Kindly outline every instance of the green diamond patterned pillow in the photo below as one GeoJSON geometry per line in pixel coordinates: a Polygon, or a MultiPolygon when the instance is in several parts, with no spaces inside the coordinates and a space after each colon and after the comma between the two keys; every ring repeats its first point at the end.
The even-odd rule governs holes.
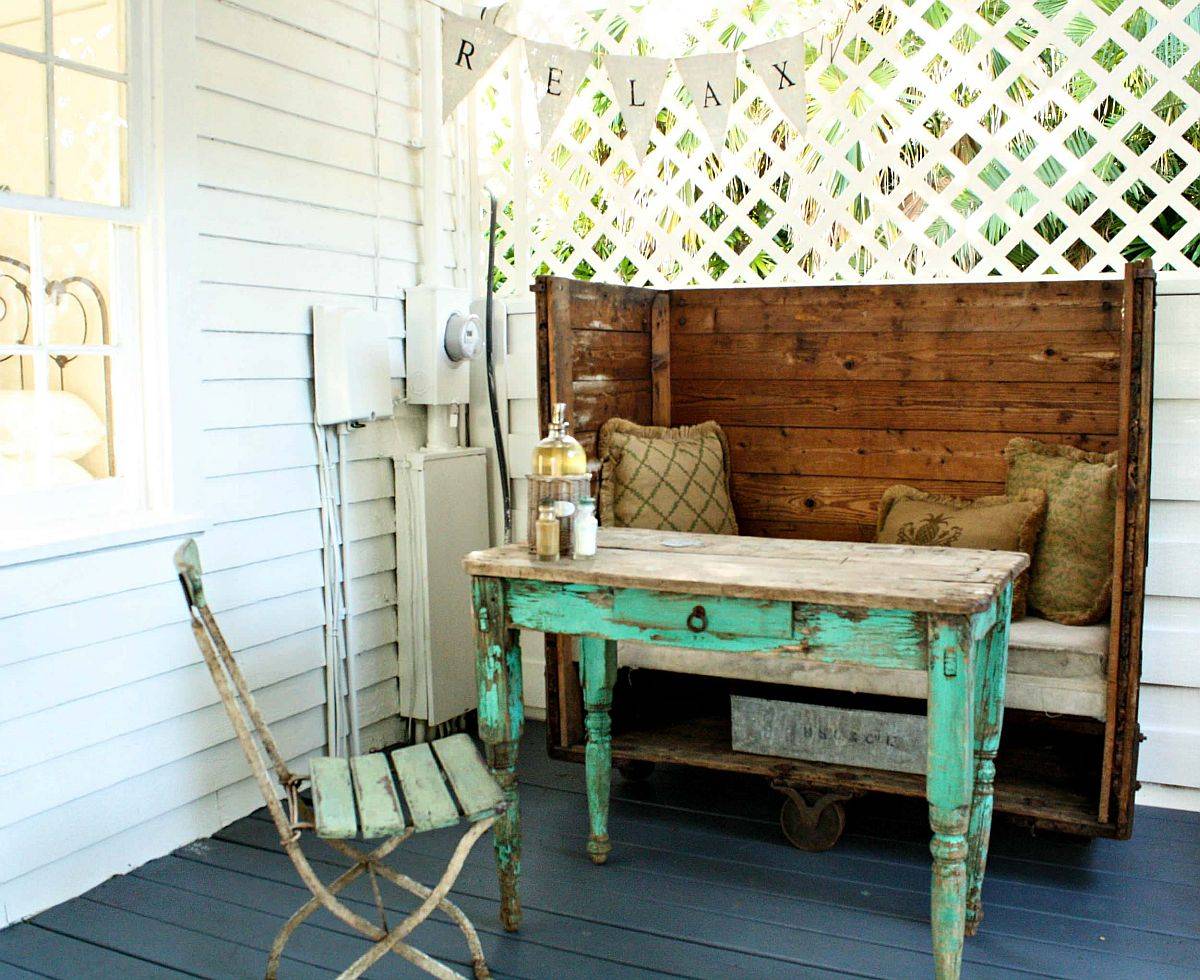
{"type": "Polygon", "coordinates": [[[610,419],[599,431],[598,450],[602,463],[600,498],[600,520],[603,525],[708,533],[737,534],[737,528],[729,486],[729,451],[724,434],[716,422],[673,428],[644,426],[622,419],[610,419]]]}

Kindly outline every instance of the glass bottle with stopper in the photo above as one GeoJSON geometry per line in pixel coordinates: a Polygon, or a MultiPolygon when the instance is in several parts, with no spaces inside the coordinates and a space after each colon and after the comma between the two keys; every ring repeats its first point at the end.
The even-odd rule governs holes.
{"type": "Polygon", "coordinates": [[[548,435],[536,445],[533,455],[532,470],[534,475],[552,477],[584,475],[587,471],[587,458],[584,450],[578,441],[569,434],[569,425],[566,415],[566,404],[557,402],[553,407],[548,435]]]}

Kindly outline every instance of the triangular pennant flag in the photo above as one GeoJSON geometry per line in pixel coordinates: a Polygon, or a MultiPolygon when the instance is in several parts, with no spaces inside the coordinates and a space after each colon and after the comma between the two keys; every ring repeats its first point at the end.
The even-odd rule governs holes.
{"type": "Polygon", "coordinates": [[[669,59],[607,55],[605,62],[627,132],[627,140],[631,145],[636,157],[640,160],[647,146],[657,115],[669,65],[669,59]]]}
{"type": "Polygon", "coordinates": [[[543,44],[526,40],[525,44],[528,66],[534,85],[543,144],[548,143],[582,82],[592,61],[592,55],[588,52],[551,44],[543,44]]]}
{"type": "Polygon", "coordinates": [[[724,145],[730,109],[735,97],[737,55],[733,53],[718,53],[675,59],[675,66],[689,91],[701,120],[715,148],[719,151],[724,145]]]}
{"type": "Polygon", "coordinates": [[[748,49],[746,55],[751,67],[759,76],[779,108],[801,134],[806,131],[807,119],[807,107],[805,77],[805,45],[804,34],[784,38],[748,49]]]}
{"type": "Polygon", "coordinates": [[[482,20],[461,17],[447,12],[443,16],[442,36],[443,114],[447,119],[465,96],[504,52],[513,40],[513,36],[482,20]]]}

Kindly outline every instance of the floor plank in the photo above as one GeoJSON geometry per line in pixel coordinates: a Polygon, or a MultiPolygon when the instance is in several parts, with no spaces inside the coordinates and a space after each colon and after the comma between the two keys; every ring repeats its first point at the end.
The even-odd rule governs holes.
{"type": "MultiPolygon", "coordinates": [[[[542,725],[530,724],[518,769],[522,782],[524,926],[517,936],[500,930],[492,852],[485,841],[470,856],[452,897],[476,925],[496,977],[643,980],[654,977],[912,977],[930,974],[928,829],[922,803],[869,797],[851,804],[846,835],[834,850],[819,855],[797,851],[783,841],[777,824],[780,798],[762,780],[664,767],[644,783],[614,779],[610,832],[614,847],[608,866],[595,868],[585,856],[586,808],[582,768],[547,758],[542,725]]],[[[999,820],[993,839],[982,930],[965,945],[964,978],[1051,976],[1086,979],[1195,977],[1200,948],[1200,816],[1139,807],[1133,840],[1084,842],[1030,833],[999,820]]],[[[261,812],[0,934],[0,980],[36,977],[261,977],[273,935],[308,895],[279,846],[277,833],[261,812]]],[[[333,977],[367,947],[351,929],[323,910],[298,929],[288,948],[283,977],[333,977]]],[[[419,834],[396,851],[394,864],[420,881],[438,879],[462,828],[419,834]]],[[[413,943],[461,972],[470,973],[465,944],[453,923],[437,915],[416,930],[413,943]]],[[[345,868],[345,860],[313,841],[307,850],[316,870],[326,881],[345,868]]],[[[369,883],[360,879],[344,893],[351,908],[374,919],[369,883]]],[[[368,974],[381,977],[422,975],[396,956],[368,974]]],[[[399,921],[416,901],[387,889],[388,921],[399,921]]]]}

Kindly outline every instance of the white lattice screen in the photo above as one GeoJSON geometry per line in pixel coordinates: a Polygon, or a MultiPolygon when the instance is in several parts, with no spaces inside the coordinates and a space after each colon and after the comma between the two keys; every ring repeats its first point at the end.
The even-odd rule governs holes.
{"type": "Polygon", "coordinates": [[[1200,260],[1200,7],[1198,0],[825,0],[746,0],[735,5],[666,0],[601,2],[513,0],[500,16],[500,26],[523,36],[607,52],[677,56],[749,47],[821,20],[808,36],[809,127],[805,138],[791,130],[745,66],[725,148],[714,153],[675,71],[667,80],[653,149],[639,162],[623,139],[604,71],[594,68],[549,147],[539,147],[532,96],[516,44],[472,113],[479,139],[479,170],[507,202],[501,220],[508,247],[499,268],[507,290],[521,291],[538,271],[640,285],[1065,275],[1092,275],[1117,268],[1127,258],[1153,256],[1159,269],[1193,270],[1200,260]]]}

